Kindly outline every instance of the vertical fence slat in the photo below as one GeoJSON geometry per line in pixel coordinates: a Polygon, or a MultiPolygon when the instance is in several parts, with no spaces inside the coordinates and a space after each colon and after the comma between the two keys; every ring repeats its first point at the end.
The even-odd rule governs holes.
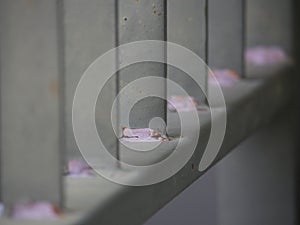
{"type": "MultiPolygon", "coordinates": [[[[64,20],[65,30],[65,54],[66,88],[65,92],[66,100],[65,112],[66,118],[66,138],[67,158],[75,158],[80,157],[80,153],[74,138],[72,123],[72,105],[76,87],[82,75],[89,65],[97,58],[115,46],[116,33],[115,14],[116,9],[115,0],[89,0],[88,2],[80,0],[65,0],[65,16],[64,20]]],[[[103,142],[114,156],[116,153],[116,139],[111,126],[110,112],[113,101],[115,97],[116,89],[116,77],[113,77],[105,86],[103,92],[99,95],[99,100],[96,106],[96,113],[95,117],[98,128],[98,132],[103,142]]]]}
{"type": "MultiPolygon", "coordinates": [[[[168,41],[176,43],[185,47],[191,50],[201,58],[206,63],[207,42],[206,37],[207,37],[206,30],[206,14],[207,0],[189,0],[188,2],[180,0],[173,0],[167,2],[167,31],[168,41]]],[[[207,90],[201,90],[195,82],[187,75],[182,71],[173,67],[168,66],[168,78],[174,81],[187,91],[188,94],[196,98],[198,101],[203,103],[205,98],[204,94],[207,90]]],[[[202,78],[206,81],[207,77],[206,71],[203,75],[199,70],[199,76],[206,76],[202,78]]],[[[174,91],[168,86],[168,96],[174,91]]]]}
{"type": "MultiPolygon", "coordinates": [[[[293,5],[293,1],[289,0],[284,1],[278,0],[266,0],[262,1],[256,0],[246,1],[246,26],[247,40],[246,47],[251,50],[251,52],[255,51],[254,47],[261,47],[267,51],[265,48],[274,47],[281,50],[289,56],[293,55],[295,53],[292,45],[293,43],[293,15],[292,11],[293,5]]],[[[274,73],[283,66],[292,63],[289,57],[282,60],[278,59],[278,63],[263,63],[260,65],[253,63],[252,60],[246,58],[246,73],[248,77],[255,76],[259,76],[274,73]]]]}
{"type": "Polygon", "coordinates": [[[222,69],[231,69],[236,71],[239,75],[243,75],[244,65],[244,4],[244,0],[208,0],[208,35],[209,39],[208,44],[208,63],[211,68],[222,69]]]}
{"type": "MultiPolygon", "coordinates": [[[[165,3],[161,0],[141,0],[137,1],[129,0],[119,0],[119,19],[118,23],[119,35],[119,44],[122,44],[134,41],[147,40],[165,40],[165,3]]],[[[137,127],[141,128],[148,127],[149,120],[155,117],[159,117],[165,119],[165,104],[163,100],[156,98],[147,98],[135,106],[132,110],[129,119],[131,127],[137,127]]],[[[132,81],[138,78],[149,76],[153,76],[166,77],[166,65],[149,62],[144,62],[134,65],[132,65],[120,71],[119,74],[120,79],[118,88],[120,90],[132,81]]],[[[127,104],[125,100],[120,97],[120,126],[123,126],[124,116],[122,109],[124,104],[127,104]]],[[[155,89],[164,95],[165,95],[165,84],[163,83],[155,89]]],[[[162,49],[162,56],[163,58],[166,50],[162,49]]]]}
{"type": "Polygon", "coordinates": [[[247,44],[249,47],[253,47],[257,45],[265,45],[269,46],[275,45],[283,47],[287,51],[291,54],[292,48],[292,9],[293,5],[291,0],[281,1],[283,0],[266,0],[262,1],[258,0],[246,0],[247,14],[247,27],[247,44]]]}
{"type": "Polygon", "coordinates": [[[28,200],[47,200],[59,205],[62,198],[62,181],[60,159],[60,99],[61,95],[59,87],[60,74],[58,56],[57,1],[42,0],[38,1],[18,1],[2,0],[1,5],[1,16],[2,20],[1,35],[1,107],[2,111],[1,124],[2,139],[1,172],[3,201],[9,205],[19,201],[28,200]]]}

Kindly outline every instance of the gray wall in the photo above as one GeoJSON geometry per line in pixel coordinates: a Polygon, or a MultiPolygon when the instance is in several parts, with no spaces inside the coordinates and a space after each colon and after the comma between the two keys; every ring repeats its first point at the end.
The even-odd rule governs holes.
{"type": "Polygon", "coordinates": [[[145,225],[168,225],[166,224],[179,225],[187,224],[194,225],[233,225],[237,224],[250,225],[291,225],[295,224],[296,215],[295,206],[295,144],[297,139],[295,130],[293,124],[295,124],[296,118],[295,114],[286,114],[278,118],[274,119],[270,125],[260,130],[243,142],[230,154],[202,177],[160,211],[147,221],[145,225]]]}

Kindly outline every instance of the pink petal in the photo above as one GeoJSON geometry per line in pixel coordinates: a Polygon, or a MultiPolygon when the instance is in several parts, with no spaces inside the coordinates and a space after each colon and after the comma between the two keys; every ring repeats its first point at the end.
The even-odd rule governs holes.
{"type": "Polygon", "coordinates": [[[4,206],[1,202],[0,205],[0,217],[4,215],[4,206]]]}
{"type": "Polygon", "coordinates": [[[85,161],[81,160],[70,160],[68,163],[68,173],[71,174],[79,174],[84,173],[92,168],[90,168],[90,167],[85,161]]]}
{"type": "Polygon", "coordinates": [[[232,86],[235,82],[239,80],[239,78],[238,74],[234,70],[226,69],[214,69],[210,71],[209,78],[208,80],[209,84],[213,84],[214,85],[218,83],[219,84],[222,86],[232,86]],[[214,79],[213,77],[214,75],[214,79]]]}
{"type": "Polygon", "coordinates": [[[46,202],[41,201],[43,202],[37,202],[21,204],[16,204],[12,209],[11,214],[12,218],[17,219],[53,219],[57,218],[58,214],[58,208],[53,205],[53,204],[46,202]]]}
{"type": "Polygon", "coordinates": [[[198,101],[193,97],[191,96],[172,96],[168,99],[168,103],[167,106],[170,111],[177,111],[175,110],[182,111],[190,111],[194,109],[196,106],[196,109],[199,105],[198,101]]]}
{"type": "Polygon", "coordinates": [[[279,63],[286,63],[290,61],[290,59],[287,54],[282,48],[276,46],[266,47],[262,46],[258,46],[256,47],[250,48],[246,50],[245,57],[247,62],[258,66],[263,65],[271,65],[279,63]]]}
{"type": "Polygon", "coordinates": [[[155,132],[152,129],[148,128],[123,128],[122,132],[123,136],[123,137],[136,138],[144,138],[151,137],[152,132],[155,132]]]}
{"type": "Polygon", "coordinates": [[[122,132],[122,136],[120,139],[120,140],[130,142],[150,142],[165,141],[169,139],[165,137],[163,137],[161,136],[163,135],[149,128],[123,128],[122,132]]]}

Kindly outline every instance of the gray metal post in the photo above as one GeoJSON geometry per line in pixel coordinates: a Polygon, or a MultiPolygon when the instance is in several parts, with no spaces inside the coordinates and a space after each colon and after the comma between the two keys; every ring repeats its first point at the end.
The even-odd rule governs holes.
{"type": "MultiPolygon", "coordinates": [[[[262,47],[263,51],[268,51],[267,49],[271,47],[279,52],[283,57],[279,58],[276,63],[264,63],[261,65],[257,65],[250,60],[246,60],[246,72],[247,76],[261,76],[276,73],[281,67],[293,63],[290,56],[294,54],[294,50],[292,45],[293,41],[293,15],[292,11],[293,5],[293,1],[289,0],[282,1],[280,0],[266,0],[262,1],[258,0],[249,0],[246,5],[247,9],[246,27],[247,29],[247,48],[254,50],[255,47],[262,47]]],[[[275,52],[271,50],[270,53],[275,52]]]]}
{"type": "MultiPolygon", "coordinates": [[[[72,123],[72,106],[75,90],[78,83],[84,72],[92,62],[107,51],[116,46],[116,0],[89,0],[88,2],[80,0],[65,0],[64,5],[65,53],[65,67],[66,77],[65,100],[66,104],[65,108],[66,124],[66,140],[67,158],[76,158],[81,156],[74,137],[72,123]]],[[[116,155],[116,139],[111,124],[110,114],[112,105],[116,92],[116,76],[114,76],[105,86],[99,97],[96,107],[96,113],[95,117],[99,135],[103,142],[113,155],[116,155]]]]}
{"type": "Polygon", "coordinates": [[[59,2],[46,0],[34,1],[17,1],[3,0],[0,7],[1,11],[1,105],[2,112],[1,119],[1,188],[3,201],[7,204],[12,204],[19,201],[28,200],[46,200],[59,205],[62,201],[61,150],[61,114],[60,106],[63,94],[61,92],[61,68],[59,60],[59,45],[58,22],[59,2]]]}
{"type": "Polygon", "coordinates": [[[208,62],[209,66],[213,69],[230,69],[235,71],[242,76],[244,72],[244,12],[244,8],[245,0],[208,0],[208,39],[209,37],[208,46],[208,62]]]}
{"type": "MultiPolygon", "coordinates": [[[[207,34],[206,29],[207,17],[206,19],[207,1],[205,0],[193,0],[187,1],[177,0],[167,1],[167,31],[168,41],[176,43],[185,47],[189,49],[199,56],[204,62],[206,61],[207,43],[207,34]]],[[[208,90],[201,90],[198,86],[190,77],[180,70],[170,66],[168,66],[168,78],[174,81],[180,85],[190,95],[196,98],[200,103],[204,103],[205,98],[204,93],[208,90]]],[[[206,84],[207,80],[207,74],[205,69],[203,72],[199,71],[199,76],[203,76],[203,79],[206,84]]],[[[168,97],[175,91],[168,87],[168,97]]]]}
{"type": "MultiPolygon", "coordinates": [[[[119,7],[118,10],[118,44],[122,44],[134,41],[147,40],[166,40],[165,29],[165,0],[118,0],[119,7]]],[[[144,128],[149,126],[149,121],[154,117],[159,117],[165,119],[165,102],[161,99],[150,97],[143,100],[134,106],[131,112],[129,121],[131,127],[144,128]]],[[[142,77],[153,76],[166,77],[166,66],[162,64],[148,62],[145,62],[134,65],[132,65],[124,69],[119,72],[119,91],[130,82],[142,77]]],[[[120,97],[120,127],[123,126],[124,116],[122,109],[126,101],[120,97]]],[[[160,86],[156,87],[156,91],[165,95],[166,90],[164,82],[160,86]]],[[[166,50],[162,48],[161,54],[163,58],[166,50]]]]}
{"type": "Polygon", "coordinates": [[[246,1],[247,11],[247,47],[253,47],[257,45],[268,45],[266,46],[275,45],[280,46],[284,49],[289,53],[292,53],[292,34],[293,36],[292,27],[292,13],[293,1],[289,0],[282,1],[282,0],[250,0],[246,1]]]}

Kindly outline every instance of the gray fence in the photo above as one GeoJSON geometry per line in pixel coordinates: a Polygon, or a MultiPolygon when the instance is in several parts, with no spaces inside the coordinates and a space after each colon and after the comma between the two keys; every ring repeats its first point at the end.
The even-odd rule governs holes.
{"type": "MultiPolygon", "coordinates": [[[[226,68],[236,70],[240,75],[244,75],[244,50],[246,46],[263,45],[279,45],[290,52],[291,20],[289,16],[290,4],[281,5],[284,1],[236,0],[191,0],[187,1],[177,0],[168,1],[162,0],[59,0],[55,1],[43,0],[2,0],[0,2],[1,42],[1,197],[3,202],[9,204],[24,200],[46,200],[63,205],[63,166],[68,159],[81,157],[74,138],[72,124],[72,105],[75,89],[83,73],[95,59],[110,49],[122,44],[134,41],[153,39],[175,42],[192,50],[213,68],[226,68]]],[[[193,81],[178,69],[157,63],[145,62],[123,69],[109,80],[105,87],[96,107],[96,120],[99,134],[114,156],[120,157],[117,138],[113,132],[110,115],[113,102],[117,94],[125,85],[138,78],[145,76],[157,76],[173,80],[187,90],[189,94],[204,102],[206,90],[199,90],[193,81]]],[[[154,117],[167,118],[166,102],[156,98],[148,98],[136,105],[132,111],[130,123],[132,127],[148,127],[149,120],[154,117]]],[[[120,99],[118,120],[122,124],[123,119],[122,106],[127,101],[120,99]]],[[[158,90],[167,96],[166,84],[162,84],[158,90]]],[[[167,57],[165,49],[161,50],[162,57],[167,57]]],[[[116,67],[117,63],[121,56],[116,56],[116,67]]]]}

